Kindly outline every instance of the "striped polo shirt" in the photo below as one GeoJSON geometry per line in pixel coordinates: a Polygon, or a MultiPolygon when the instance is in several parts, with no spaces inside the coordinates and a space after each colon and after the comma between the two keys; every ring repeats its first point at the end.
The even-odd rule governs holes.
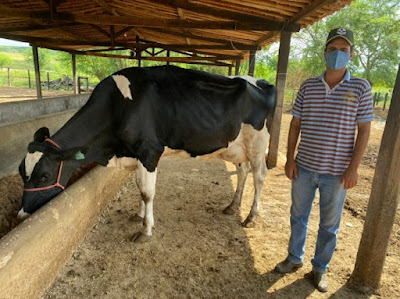
{"type": "Polygon", "coordinates": [[[331,90],[324,78],[325,73],[318,77],[308,79],[304,82],[299,90],[292,112],[293,116],[301,119],[300,131],[301,135],[296,161],[298,165],[310,171],[316,172],[320,174],[327,174],[340,177],[347,168],[352,157],[355,140],[355,136],[358,123],[373,121],[373,110],[371,88],[368,82],[364,79],[352,76],[347,69],[342,81],[331,90]]]}

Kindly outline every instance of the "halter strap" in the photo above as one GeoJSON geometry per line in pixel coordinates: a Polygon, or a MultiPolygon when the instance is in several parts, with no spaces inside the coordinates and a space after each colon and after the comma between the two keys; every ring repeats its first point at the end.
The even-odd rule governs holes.
{"type": "MultiPolygon", "coordinates": [[[[56,187],[60,187],[63,191],[65,188],[64,186],[60,184],[60,182],[63,166],[63,161],[61,161],[59,169],[56,183],[48,186],[35,188],[24,188],[24,191],[30,192],[34,191],[38,191],[47,190],[56,187]]],[[[53,145],[58,148],[61,149],[61,147],[54,141],[49,138],[46,138],[45,140],[53,145]]]]}

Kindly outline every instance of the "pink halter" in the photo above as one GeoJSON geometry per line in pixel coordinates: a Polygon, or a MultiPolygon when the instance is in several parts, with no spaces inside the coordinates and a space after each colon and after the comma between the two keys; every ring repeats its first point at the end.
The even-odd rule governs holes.
{"type": "MultiPolygon", "coordinates": [[[[63,161],[61,161],[59,169],[56,183],[45,187],[31,188],[24,188],[24,191],[30,192],[35,191],[40,191],[50,189],[55,187],[59,187],[63,190],[66,188],[60,184],[60,182],[62,171],[63,165],[63,161]]],[[[45,140],[53,145],[58,148],[61,149],[61,147],[55,142],[49,138],[46,138],[45,140]]]]}

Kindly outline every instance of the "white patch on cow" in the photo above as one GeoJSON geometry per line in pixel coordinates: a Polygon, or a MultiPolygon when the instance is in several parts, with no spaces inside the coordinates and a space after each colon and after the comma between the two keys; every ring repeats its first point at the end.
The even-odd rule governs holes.
{"type": "Polygon", "coordinates": [[[20,208],[22,209],[18,212],[17,217],[19,219],[24,219],[30,216],[30,214],[25,212],[23,208],[20,208]]]}
{"type": "Polygon", "coordinates": [[[114,75],[112,76],[117,86],[124,98],[129,98],[130,100],[134,100],[133,99],[131,92],[130,87],[129,87],[131,83],[130,82],[125,76],[121,75],[114,75]]]}
{"type": "Polygon", "coordinates": [[[25,171],[27,178],[28,176],[28,182],[34,169],[34,168],[40,159],[43,155],[43,152],[37,151],[36,152],[27,154],[25,160],[25,171]]]}
{"type": "Polygon", "coordinates": [[[229,76],[229,78],[241,78],[254,86],[259,89],[262,90],[262,88],[258,86],[257,85],[256,83],[259,79],[253,77],[248,75],[243,75],[239,76],[229,76]]]}
{"type": "Polygon", "coordinates": [[[130,171],[136,170],[138,167],[138,160],[134,158],[124,157],[118,158],[115,156],[114,156],[107,162],[109,163],[105,166],[108,167],[112,167],[129,170],[130,171]]]}

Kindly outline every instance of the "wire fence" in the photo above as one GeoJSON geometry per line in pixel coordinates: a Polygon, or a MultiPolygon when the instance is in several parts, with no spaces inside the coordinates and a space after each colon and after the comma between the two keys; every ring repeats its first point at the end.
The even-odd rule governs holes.
{"type": "MultiPolygon", "coordinates": [[[[8,68],[0,68],[0,86],[33,88],[34,90],[36,87],[36,83],[35,72],[32,70],[27,70],[8,68]]],[[[41,81],[42,89],[53,90],[59,90],[72,91],[74,87],[73,77],[72,74],[61,73],[53,71],[41,71],[41,81]]],[[[89,91],[89,82],[91,81],[89,77],[78,76],[78,92],[83,91],[89,91]]],[[[92,82],[95,80],[93,78],[92,82]]]]}

